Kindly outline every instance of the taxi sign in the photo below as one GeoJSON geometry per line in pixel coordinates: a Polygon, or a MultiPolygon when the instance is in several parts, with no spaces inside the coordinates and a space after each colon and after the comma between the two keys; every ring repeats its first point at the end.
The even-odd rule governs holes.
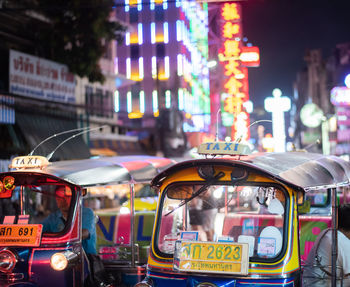
{"type": "Polygon", "coordinates": [[[181,241],[176,241],[175,245],[174,262],[173,266],[175,270],[190,272],[217,273],[248,275],[249,256],[248,252],[249,248],[247,243],[221,242],[207,242],[183,240],[181,241]]]}
{"type": "Polygon", "coordinates": [[[248,145],[237,142],[209,142],[201,144],[198,148],[198,154],[217,155],[247,155],[251,153],[251,151],[248,145]]]}
{"type": "Polygon", "coordinates": [[[18,156],[20,157],[15,157],[12,161],[9,167],[14,168],[18,170],[27,169],[42,169],[47,166],[49,162],[46,157],[40,156],[18,156]]]}
{"type": "Polygon", "coordinates": [[[22,224],[12,225],[2,224],[0,227],[0,246],[31,246],[35,247],[40,245],[42,230],[42,224],[28,224],[26,225],[22,224]]]}

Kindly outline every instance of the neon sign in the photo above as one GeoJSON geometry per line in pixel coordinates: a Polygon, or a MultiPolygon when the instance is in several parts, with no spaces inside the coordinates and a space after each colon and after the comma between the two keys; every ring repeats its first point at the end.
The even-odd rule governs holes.
{"type": "Polygon", "coordinates": [[[272,113],[273,136],[274,140],[274,152],[285,152],[285,139],[286,141],[285,129],[284,112],[290,111],[291,105],[291,100],[287,97],[282,96],[282,92],[278,89],[273,89],[273,97],[269,97],[265,98],[264,104],[265,110],[272,113]]]}
{"type": "Polygon", "coordinates": [[[240,55],[241,64],[247,67],[258,67],[260,64],[260,57],[259,48],[257,47],[242,47],[242,51],[240,55]]]}
{"type": "Polygon", "coordinates": [[[249,133],[248,129],[249,123],[249,116],[244,107],[244,103],[249,100],[248,87],[248,76],[247,69],[242,65],[240,57],[242,52],[242,41],[241,6],[236,3],[226,3],[221,5],[221,16],[222,20],[221,34],[223,41],[221,48],[219,51],[219,60],[223,62],[225,79],[223,84],[224,92],[222,98],[222,113],[227,119],[222,125],[233,127],[231,137],[236,138],[242,135],[244,140],[249,139],[249,133]],[[233,118],[235,122],[231,122],[233,118]]]}
{"type": "Polygon", "coordinates": [[[331,103],[336,106],[349,106],[350,104],[350,89],[346,87],[334,87],[331,91],[331,103]]]}

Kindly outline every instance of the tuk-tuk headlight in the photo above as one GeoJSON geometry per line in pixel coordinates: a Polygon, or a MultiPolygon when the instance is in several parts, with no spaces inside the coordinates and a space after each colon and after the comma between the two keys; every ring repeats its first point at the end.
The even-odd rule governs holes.
{"type": "Polygon", "coordinates": [[[78,256],[77,254],[71,251],[67,250],[68,251],[60,252],[56,253],[51,256],[50,264],[53,269],[57,271],[61,271],[67,268],[68,265],[76,260],[77,260],[78,256]]]}
{"type": "Polygon", "coordinates": [[[8,273],[12,271],[15,266],[17,259],[14,253],[9,250],[5,249],[4,249],[0,251],[0,271],[3,272],[8,273]]]}

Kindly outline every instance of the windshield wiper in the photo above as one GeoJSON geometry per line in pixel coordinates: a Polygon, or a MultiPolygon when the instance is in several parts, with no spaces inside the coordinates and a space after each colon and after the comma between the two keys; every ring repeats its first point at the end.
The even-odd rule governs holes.
{"type": "Polygon", "coordinates": [[[193,199],[198,196],[206,190],[209,186],[213,184],[218,180],[224,176],[225,174],[224,172],[220,171],[219,173],[210,179],[209,179],[207,183],[202,186],[199,190],[192,194],[192,196],[186,199],[180,203],[177,207],[170,211],[166,214],[164,215],[167,216],[169,215],[179,208],[186,204],[193,199]]]}

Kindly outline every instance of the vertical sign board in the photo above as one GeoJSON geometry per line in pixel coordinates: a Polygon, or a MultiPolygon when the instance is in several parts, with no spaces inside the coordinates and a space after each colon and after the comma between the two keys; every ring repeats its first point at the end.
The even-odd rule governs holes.
{"type": "Polygon", "coordinates": [[[222,18],[221,34],[223,41],[219,54],[219,60],[223,62],[225,77],[224,86],[225,96],[223,100],[223,114],[227,113],[233,115],[234,121],[232,128],[232,133],[231,137],[236,138],[242,136],[244,140],[248,140],[249,136],[248,125],[249,127],[249,116],[243,105],[245,102],[249,100],[248,81],[248,77],[247,68],[242,66],[240,58],[242,47],[242,35],[241,12],[241,8],[240,4],[234,3],[224,3],[221,7],[221,20],[222,18]]]}

